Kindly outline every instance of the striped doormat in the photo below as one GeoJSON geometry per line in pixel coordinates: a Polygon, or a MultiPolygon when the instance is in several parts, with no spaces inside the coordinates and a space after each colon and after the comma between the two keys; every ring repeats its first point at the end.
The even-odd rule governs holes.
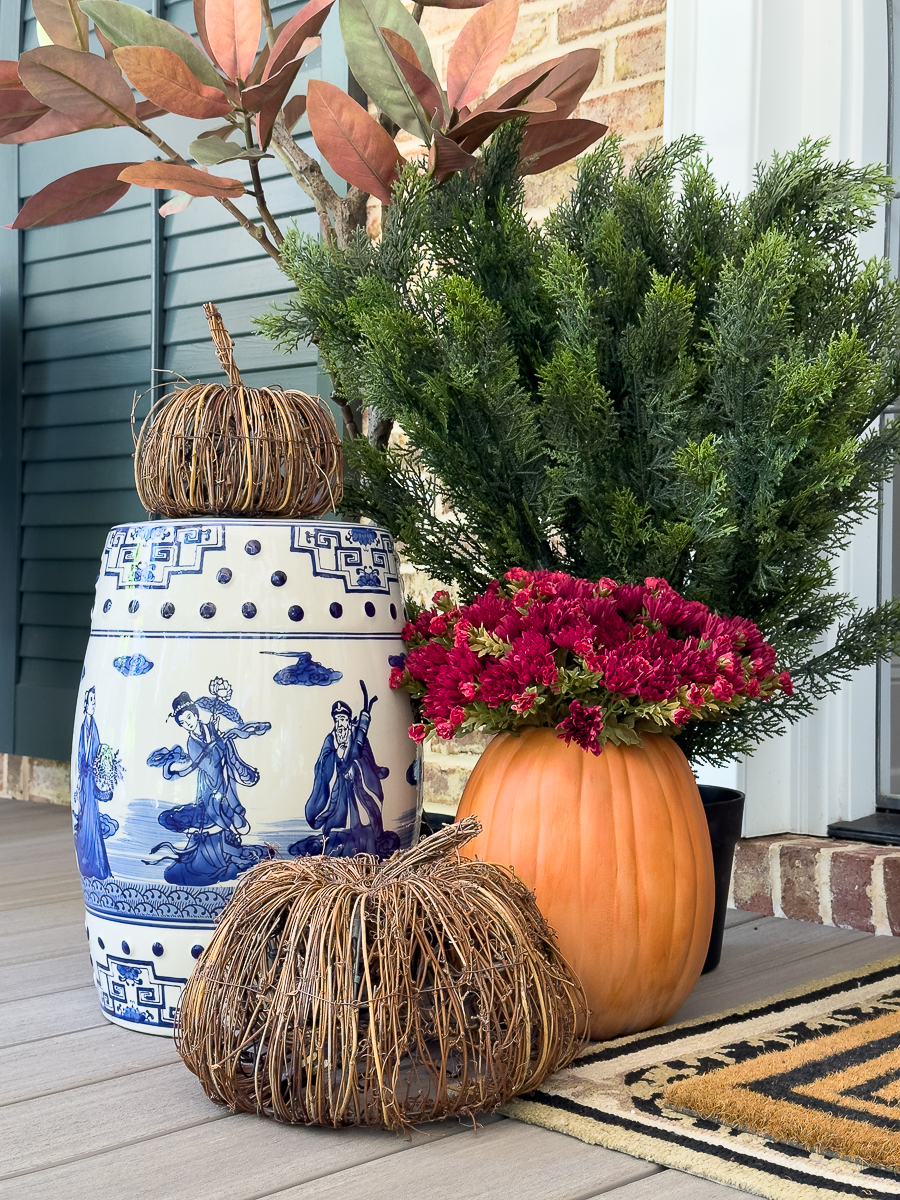
{"type": "Polygon", "coordinates": [[[900,959],[893,959],[811,984],[743,1008],[592,1046],[567,1069],[503,1108],[507,1115],[650,1161],[777,1200],[831,1200],[843,1196],[879,1200],[900,1197],[900,959]]]}

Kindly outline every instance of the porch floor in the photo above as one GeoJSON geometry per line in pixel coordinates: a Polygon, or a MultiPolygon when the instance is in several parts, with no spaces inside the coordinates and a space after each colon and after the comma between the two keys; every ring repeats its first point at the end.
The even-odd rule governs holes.
{"type": "MultiPolygon", "coordinates": [[[[209,1102],[168,1041],[107,1024],[97,1005],[85,941],[82,905],[67,808],[0,800],[0,1162],[0,1200],[263,1200],[488,1200],[584,1200],[611,1193],[618,1200],[728,1200],[736,1191],[512,1120],[487,1116],[474,1136],[470,1125],[447,1122],[425,1128],[409,1141],[375,1130],[328,1131],[284,1126],[246,1115],[232,1115],[209,1102]]],[[[720,968],[702,979],[674,1020],[687,1019],[756,1000],[817,978],[852,969],[900,951],[898,939],[732,911],[720,968]]]]}

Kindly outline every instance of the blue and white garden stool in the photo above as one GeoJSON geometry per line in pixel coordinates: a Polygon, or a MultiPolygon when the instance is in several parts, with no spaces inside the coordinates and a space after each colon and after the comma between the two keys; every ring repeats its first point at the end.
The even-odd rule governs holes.
{"type": "Polygon", "coordinates": [[[72,766],[73,820],[94,976],[103,1012],[110,1020],[133,1029],[170,1036],[181,990],[240,874],[269,855],[388,853],[413,844],[420,813],[408,698],[389,689],[390,668],[403,662],[403,616],[398,564],[390,535],[377,527],[326,521],[190,519],[113,527],[103,554],[74,730],[72,766]]]}

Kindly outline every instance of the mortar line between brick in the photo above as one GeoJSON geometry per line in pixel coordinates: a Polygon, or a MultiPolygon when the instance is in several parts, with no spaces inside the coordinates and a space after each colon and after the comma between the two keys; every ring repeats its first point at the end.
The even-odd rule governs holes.
{"type": "Polygon", "coordinates": [[[773,841],[768,848],[768,861],[769,867],[770,889],[774,917],[785,918],[782,903],[781,847],[788,843],[782,841],[773,841]]]}
{"type": "Polygon", "coordinates": [[[870,886],[870,892],[872,919],[875,935],[891,936],[892,932],[888,915],[884,871],[884,865],[887,855],[880,855],[873,859],[870,886]]]}
{"type": "Polygon", "coordinates": [[[834,926],[831,884],[831,866],[832,858],[839,847],[820,847],[816,853],[815,868],[815,882],[819,904],[819,913],[822,925],[834,926]]]}

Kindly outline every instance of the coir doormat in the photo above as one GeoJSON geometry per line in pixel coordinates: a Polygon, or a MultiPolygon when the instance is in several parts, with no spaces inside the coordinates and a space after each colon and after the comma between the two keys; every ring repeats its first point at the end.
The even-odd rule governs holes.
{"type": "Polygon", "coordinates": [[[775,1200],[831,1200],[842,1195],[877,1200],[900,1197],[900,1173],[886,1165],[900,1161],[900,959],[891,959],[725,1013],[592,1046],[566,1070],[551,1077],[541,1088],[506,1105],[504,1112],[521,1120],[775,1200]],[[761,1100],[752,1119],[734,1098],[753,1089],[761,1100]],[[779,1109],[768,1135],[758,1113],[779,1109]],[[821,1054],[810,1050],[815,1040],[826,1038],[821,1054]]]}

